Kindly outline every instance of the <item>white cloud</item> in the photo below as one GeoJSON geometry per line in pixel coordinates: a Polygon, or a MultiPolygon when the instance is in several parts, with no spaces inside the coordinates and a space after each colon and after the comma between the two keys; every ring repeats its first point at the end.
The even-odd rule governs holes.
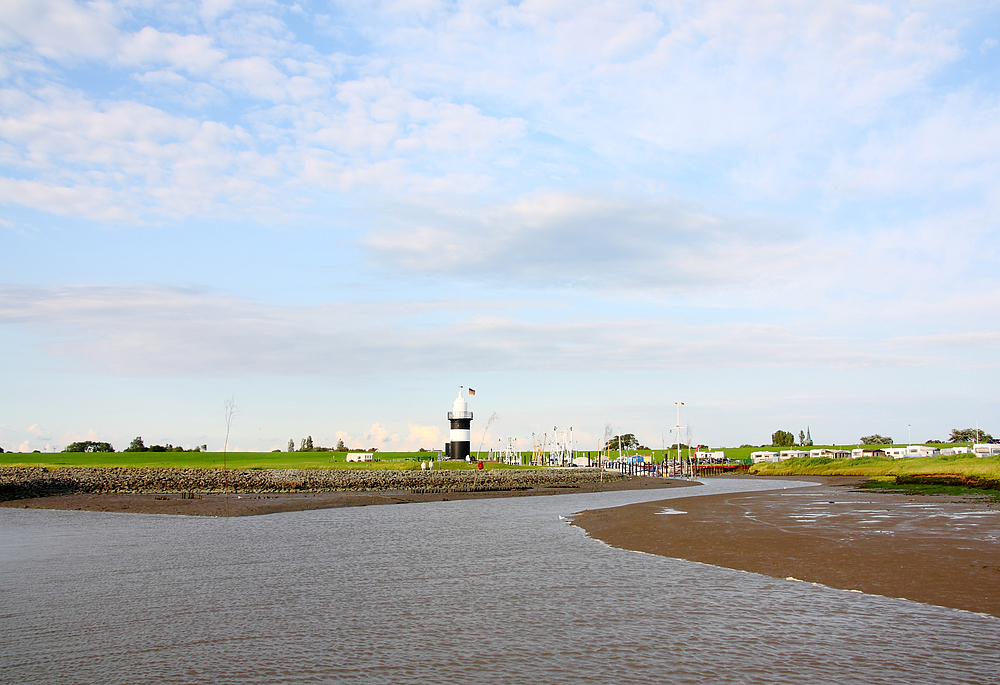
{"type": "Polygon", "coordinates": [[[841,157],[835,160],[831,169],[832,197],[849,197],[926,196],[930,193],[944,197],[969,189],[992,192],[1000,176],[1000,99],[993,95],[985,99],[967,90],[951,94],[933,111],[914,126],[873,132],[850,160],[841,157]]]}
{"type": "Polygon", "coordinates": [[[290,85],[288,77],[274,65],[266,59],[259,57],[250,57],[229,60],[222,65],[219,72],[221,79],[231,90],[258,98],[275,102],[282,102],[288,98],[290,85]]]}
{"type": "MultiPolygon", "coordinates": [[[[228,377],[263,375],[355,376],[447,368],[458,358],[465,367],[483,370],[552,370],[807,367],[859,368],[939,365],[963,359],[965,343],[946,345],[938,337],[907,339],[904,344],[846,328],[836,334],[797,332],[785,326],[744,323],[693,325],[666,318],[552,316],[547,322],[524,316],[513,302],[492,312],[477,312],[456,301],[421,302],[333,303],[310,307],[277,307],[208,293],[162,288],[38,288],[8,287],[0,291],[0,324],[27,326],[44,336],[48,353],[112,375],[228,377]],[[344,335],[343,321],[351,321],[351,334],[344,335]]],[[[422,433],[414,426],[408,439],[422,433]]],[[[979,360],[994,365],[998,359],[979,360]]]]}
{"type": "Polygon", "coordinates": [[[799,252],[802,240],[787,229],[750,222],[736,222],[705,213],[690,205],[635,195],[615,197],[595,192],[585,196],[541,191],[520,197],[515,202],[472,213],[424,207],[403,207],[394,219],[410,227],[378,230],[366,239],[376,263],[417,272],[458,275],[474,273],[481,278],[565,285],[580,285],[596,289],[632,289],[651,290],[671,288],[710,290],[760,275],[753,265],[767,259],[777,269],[784,263],[783,252],[799,252]]]}
{"type": "Polygon", "coordinates": [[[132,212],[118,204],[113,192],[107,188],[83,185],[64,186],[0,177],[0,203],[21,205],[64,216],[83,217],[94,219],[117,221],[131,221],[137,218],[132,212]]]}
{"type": "Polygon", "coordinates": [[[435,425],[420,425],[407,421],[407,425],[409,429],[409,434],[406,440],[406,445],[415,445],[416,449],[422,447],[426,449],[439,449],[444,440],[439,426],[435,425]]]}
{"type": "Polygon", "coordinates": [[[494,145],[507,143],[521,136],[525,122],[515,118],[500,119],[483,115],[478,109],[470,105],[457,105],[439,98],[423,99],[406,90],[395,87],[385,78],[369,78],[338,85],[336,97],[346,108],[345,112],[325,116],[317,111],[319,125],[309,136],[309,142],[346,152],[363,151],[373,154],[385,154],[390,147],[402,152],[448,152],[482,150],[494,145]]]}
{"type": "Polygon", "coordinates": [[[118,50],[118,59],[127,64],[150,65],[165,65],[186,70],[193,73],[204,74],[217,67],[226,57],[226,53],[213,46],[211,37],[204,35],[181,35],[173,33],[164,33],[148,26],[124,39],[118,50]]]}
{"type": "Polygon", "coordinates": [[[158,98],[168,98],[176,101],[188,108],[201,108],[211,105],[219,105],[224,104],[227,98],[221,90],[209,84],[190,80],[168,69],[150,71],[134,75],[134,79],[139,83],[155,91],[158,98]]]}
{"type": "Polygon", "coordinates": [[[100,58],[112,55],[120,38],[109,4],[97,2],[82,4],[67,0],[5,0],[0,6],[0,44],[12,45],[22,41],[28,43],[34,51],[42,57],[60,59],[68,57],[89,58],[100,58]]]}
{"type": "Polygon", "coordinates": [[[0,92],[4,113],[0,121],[0,139],[7,141],[6,162],[20,174],[34,175],[33,179],[6,178],[0,191],[5,201],[43,209],[48,201],[55,213],[103,219],[132,220],[148,212],[175,217],[196,213],[215,213],[229,203],[249,208],[268,198],[269,190],[262,186],[262,178],[273,175],[254,149],[255,143],[242,128],[170,114],[156,108],[132,102],[93,103],[76,92],[49,87],[32,96],[10,90],[0,92]]]}
{"type": "Polygon", "coordinates": [[[383,452],[416,451],[421,448],[428,449],[440,449],[443,442],[440,428],[436,426],[422,426],[406,421],[409,432],[405,437],[378,422],[374,423],[359,436],[355,436],[346,431],[336,431],[335,440],[342,440],[347,447],[353,449],[369,449],[374,447],[383,452]]]}

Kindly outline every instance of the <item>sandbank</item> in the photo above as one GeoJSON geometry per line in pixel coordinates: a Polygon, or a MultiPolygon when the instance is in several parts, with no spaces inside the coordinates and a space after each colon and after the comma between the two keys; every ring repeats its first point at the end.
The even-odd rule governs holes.
{"type": "Polygon", "coordinates": [[[784,578],[1000,616],[1000,508],[981,499],[883,493],[854,489],[848,485],[865,480],[852,477],[798,477],[789,479],[819,481],[819,486],[760,492],[682,498],[582,512],[573,516],[573,523],[611,546],[784,578]]]}

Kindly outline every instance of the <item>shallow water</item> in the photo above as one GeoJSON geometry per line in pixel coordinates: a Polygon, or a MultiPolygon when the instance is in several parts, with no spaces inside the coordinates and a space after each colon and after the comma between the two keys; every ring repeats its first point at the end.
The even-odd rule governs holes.
{"type": "MultiPolygon", "coordinates": [[[[576,683],[803,683],[996,682],[1000,622],[995,618],[886,598],[858,594],[609,548],[559,518],[584,509],[692,495],[693,488],[664,491],[568,495],[336,509],[225,519],[152,515],[0,509],[0,681],[24,683],[300,683],[351,680],[378,683],[576,683]]],[[[697,490],[707,494],[765,488],[763,481],[713,480],[697,490]]]]}

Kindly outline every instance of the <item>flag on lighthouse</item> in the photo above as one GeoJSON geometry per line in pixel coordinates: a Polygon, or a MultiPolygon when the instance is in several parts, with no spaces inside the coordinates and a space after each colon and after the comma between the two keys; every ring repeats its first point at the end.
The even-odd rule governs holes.
{"type": "Polygon", "coordinates": [[[474,396],[476,393],[476,391],[470,387],[469,389],[468,387],[468,393],[470,396],[474,396]]]}

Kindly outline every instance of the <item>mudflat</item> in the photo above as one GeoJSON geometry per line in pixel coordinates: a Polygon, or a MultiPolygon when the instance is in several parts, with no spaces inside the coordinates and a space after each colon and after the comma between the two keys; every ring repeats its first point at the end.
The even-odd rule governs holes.
{"type": "Polygon", "coordinates": [[[863,478],[793,478],[821,482],[820,486],[761,492],[683,498],[583,512],[575,515],[572,522],[611,546],[795,580],[1000,616],[1000,507],[983,499],[881,493],[849,487],[863,478]]]}
{"type": "Polygon", "coordinates": [[[209,516],[243,516],[340,507],[446,501],[454,500],[545,495],[607,491],[685,487],[694,483],[659,478],[634,477],[624,480],[605,483],[584,483],[551,487],[532,487],[525,490],[422,493],[404,490],[311,492],[295,493],[241,493],[196,495],[193,499],[184,498],[181,493],[105,494],[82,493],[12,500],[0,502],[0,506],[10,508],[73,510],[209,516]]]}

